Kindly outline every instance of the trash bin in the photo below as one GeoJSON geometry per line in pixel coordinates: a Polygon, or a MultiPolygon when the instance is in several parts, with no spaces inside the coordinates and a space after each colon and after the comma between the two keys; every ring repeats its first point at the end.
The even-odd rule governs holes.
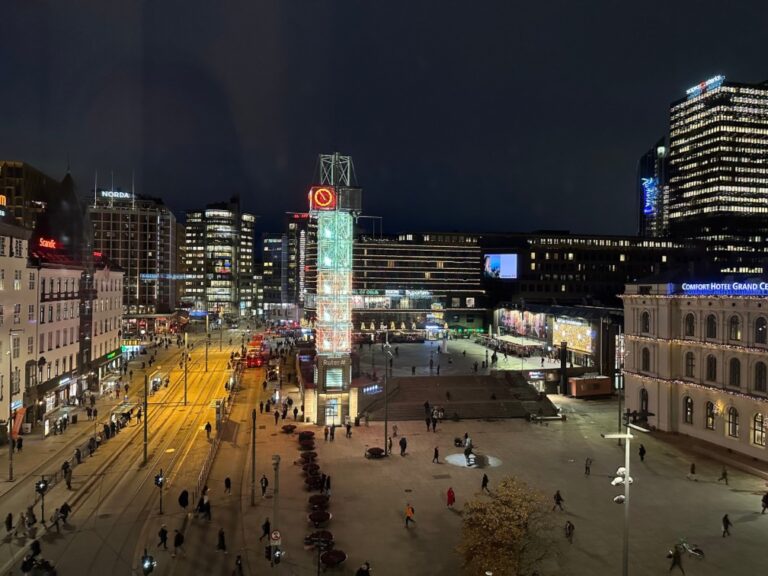
{"type": "Polygon", "coordinates": [[[71,420],[71,424],[76,424],[78,420],[78,416],[77,414],[73,414],[70,416],[71,420]]]}

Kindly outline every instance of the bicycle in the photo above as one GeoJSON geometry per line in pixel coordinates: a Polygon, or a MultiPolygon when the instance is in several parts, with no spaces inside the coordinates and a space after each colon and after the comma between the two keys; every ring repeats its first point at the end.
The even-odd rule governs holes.
{"type": "Polygon", "coordinates": [[[689,544],[685,538],[681,538],[679,541],[679,545],[682,551],[696,558],[701,559],[705,558],[705,553],[701,548],[694,544],[689,544]]]}

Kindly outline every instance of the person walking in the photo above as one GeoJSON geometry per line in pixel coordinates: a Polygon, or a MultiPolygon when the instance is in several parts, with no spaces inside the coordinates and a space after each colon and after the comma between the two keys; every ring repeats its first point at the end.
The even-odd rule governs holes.
{"type": "Polygon", "coordinates": [[[207,439],[210,440],[211,436],[212,427],[210,423],[211,422],[207,422],[204,428],[205,428],[207,439]]]}
{"type": "Polygon", "coordinates": [[[233,572],[233,576],[242,576],[244,575],[242,558],[241,554],[236,556],[235,565],[235,569],[233,572]]]}
{"type": "Polygon", "coordinates": [[[405,437],[401,437],[400,442],[399,440],[400,451],[400,455],[405,457],[407,445],[407,441],[405,437]]]}
{"type": "Polygon", "coordinates": [[[730,536],[730,528],[733,525],[729,518],[728,514],[725,514],[722,519],[722,526],[723,530],[722,537],[729,536],[730,536]]]}
{"type": "Polygon", "coordinates": [[[162,546],[164,550],[167,550],[168,531],[165,524],[162,525],[158,533],[159,541],[157,547],[162,546]]]}
{"type": "Polygon", "coordinates": [[[331,477],[332,476],[328,475],[325,480],[324,487],[324,491],[326,495],[330,495],[331,485],[331,477]]]}
{"type": "Polygon", "coordinates": [[[224,554],[227,554],[227,549],[225,539],[225,533],[222,527],[220,527],[218,532],[218,536],[217,545],[216,549],[224,552],[224,554]]]}
{"type": "Polygon", "coordinates": [[[488,488],[489,480],[487,474],[483,474],[483,476],[481,486],[481,491],[486,491],[484,492],[490,493],[489,489],[488,488]]]}
{"type": "Polygon", "coordinates": [[[72,510],[70,505],[66,501],[60,508],[59,510],[62,521],[66,526],[68,523],[68,517],[72,510]]]}
{"type": "Polygon", "coordinates": [[[585,462],[585,469],[584,473],[586,477],[591,475],[591,468],[592,462],[593,462],[591,457],[586,457],[585,462]]]}
{"type": "Polygon", "coordinates": [[[21,533],[22,534],[26,535],[27,531],[27,523],[26,514],[22,512],[19,516],[14,530],[14,536],[18,537],[21,533]]]}
{"type": "Polygon", "coordinates": [[[646,454],[646,450],[643,444],[640,444],[639,451],[639,455],[642,463],[643,462],[646,454]]]}
{"type": "Polygon", "coordinates": [[[335,429],[336,425],[334,424],[332,424],[330,428],[330,441],[333,442],[335,438],[335,429]]]}
{"type": "Polygon", "coordinates": [[[260,484],[262,496],[262,498],[265,498],[267,488],[269,484],[269,482],[266,476],[267,475],[262,475],[261,479],[260,480],[260,484]]]}
{"type": "Polygon", "coordinates": [[[552,510],[553,511],[557,508],[559,507],[560,511],[564,511],[563,505],[564,499],[561,495],[559,490],[557,490],[553,497],[554,503],[552,510]]]}
{"type": "Polygon", "coordinates": [[[271,531],[271,524],[269,518],[267,517],[261,527],[262,527],[262,534],[259,539],[259,541],[262,541],[265,537],[269,540],[270,535],[271,531]]]}
{"type": "MultiPolygon", "coordinates": [[[[294,406],[293,411],[294,422],[295,420],[296,422],[298,415],[298,407],[294,406]]],[[[350,435],[351,437],[351,434],[350,435]]]]}
{"type": "Polygon", "coordinates": [[[670,573],[676,566],[680,571],[684,576],[685,574],[682,564],[682,554],[679,546],[675,545],[671,552],[671,556],[672,562],[670,566],[669,571],[670,573]]]}
{"type": "Polygon", "coordinates": [[[431,417],[426,415],[425,420],[427,431],[428,432],[430,431],[431,423],[431,417]]]}
{"type": "Polygon", "coordinates": [[[351,438],[352,436],[352,427],[351,423],[348,422],[346,425],[346,438],[351,438]]]}
{"type": "Polygon", "coordinates": [[[5,518],[5,522],[6,532],[9,533],[13,530],[14,527],[13,522],[13,517],[12,513],[9,512],[5,518]]]}
{"type": "Polygon", "coordinates": [[[274,413],[275,426],[277,425],[280,417],[280,413],[279,412],[276,408],[275,410],[274,413]]]}
{"type": "Polygon", "coordinates": [[[325,426],[324,429],[324,441],[328,441],[329,434],[330,430],[328,426],[325,426]]]}
{"type": "Polygon", "coordinates": [[[16,441],[16,451],[20,453],[22,451],[23,445],[23,438],[20,436],[19,436],[16,441]]]}
{"type": "Polygon", "coordinates": [[[262,413],[263,415],[264,409],[264,402],[262,401],[260,401],[259,406],[260,413],[262,413]]]}
{"type": "Polygon", "coordinates": [[[366,561],[362,564],[360,568],[356,571],[355,576],[371,576],[372,572],[371,570],[370,563],[366,561]]]}
{"type": "Polygon", "coordinates": [[[66,486],[68,490],[72,490],[72,471],[71,467],[67,467],[64,473],[64,477],[66,486]]]}
{"type": "Polygon", "coordinates": [[[172,556],[175,558],[177,554],[181,551],[184,543],[184,536],[178,529],[174,529],[174,540],[173,544],[174,546],[174,550],[172,556]]]}
{"type": "Polygon", "coordinates": [[[433,456],[432,463],[439,463],[439,451],[438,447],[435,447],[434,450],[433,456]]]}
{"type": "Polygon", "coordinates": [[[80,448],[76,448],[74,451],[74,456],[76,464],[81,464],[82,458],[82,454],[80,448]]]}
{"type": "Polygon", "coordinates": [[[575,531],[575,527],[573,523],[569,520],[565,522],[565,536],[569,543],[572,544],[574,531],[575,531]]]}
{"type": "Polygon", "coordinates": [[[405,527],[408,528],[410,523],[415,523],[414,517],[415,513],[414,507],[409,503],[407,503],[405,511],[405,527]]]}
{"type": "MultiPolygon", "coordinates": [[[[767,508],[768,510],[768,493],[767,493],[762,496],[761,502],[762,504],[762,510],[761,514],[765,514],[766,510],[767,508]]],[[[6,524],[7,526],[7,522],[6,520],[6,524]]]]}
{"type": "Polygon", "coordinates": [[[452,487],[449,487],[448,491],[447,492],[447,507],[452,508],[455,502],[455,493],[452,487]]]}
{"type": "Polygon", "coordinates": [[[392,440],[392,436],[388,437],[388,454],[391,454],[392,452],[392,445],[393,441],[392,440]]]}
{"type": "Polygon", "coordinates": [[[717,481],[717,482],[724,481],[727,486],[728,484],[728,473],[727,469],[724,465],[722,468],[721,474],[717,481]]]}
{"type": "Polygon", "coordinates": [[[231,495],[231,481],[230,477],[226,477],[224,481],[225,487],[225,491],[227,495],[231,495]]]}
{"type": "Polygon", "coordinates": [[[51,516],[50,521],[52,525],[56,528],[57,533],[60,533],[60,524],[59,526],[60,518],[60,513],[59,508],[56,508],[51,516]]]}
{"type": "Polygon", "coordinates": [[[696,465],[693,461],[690,466],[688,475],[686,477],[688,480],[697,481],[696,472],[696,465]]]}

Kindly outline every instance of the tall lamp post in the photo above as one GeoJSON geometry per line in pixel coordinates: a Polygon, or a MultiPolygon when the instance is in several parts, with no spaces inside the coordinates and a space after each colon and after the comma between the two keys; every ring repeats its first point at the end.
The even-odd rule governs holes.
{"type": "Polygon", "coordinates": [[[624,505],[623,549],[623,563],[622,576],[629,576],[629,524],[630,486],[633,481],[630,475],[630,448],[631,440],[636,437],[632,435],[631,429],[646,433],[649,431],[633,424],[626,422],[624,424],[627,429],[625,433],[600,434],[603,438],[625,440],[625,460],[624,467],[617,470],[615,479],[610,483],[615,486],[624,484],[624,494],[614,498],[614,502],[624,505]]]}

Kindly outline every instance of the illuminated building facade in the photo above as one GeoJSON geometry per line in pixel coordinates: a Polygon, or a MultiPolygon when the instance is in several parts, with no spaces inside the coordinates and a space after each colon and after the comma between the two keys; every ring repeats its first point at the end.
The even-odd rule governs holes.
{"type": "Polygon", "coordinates": [[[25,162],[17,161],[0,160],[0,194],[6,197],[5,211],[10,218],[9,222],[32,230],[35,226],[37,217],[44,209],[46,203],[57,195],[60,189],[61,183],[53,178],[43,173],[25,162]]]}
{"type": "Polygon", "coordinates": [[[764,162],[768,154],[768,82],[753,84],[726,82],[723,76],[717,76],[687,90],[686,97],[673,103],[670,112],[669,187],[669,230],[672,237],[704,240],[720,270],[725,273],[762,273],[766,268],[766,251],[768,247],[768,163],[764,162]]]}
{"type": "Polygon", "coordinates": [[[335,154],[320,156],[320,184],[311,188],[309,195],[310,213],[317,222],[317,290],[316,299],[317,313],[315,326],[316,332],[316,405],[310,410],[318,424],[342,424],[345,417],[356,411],[356,402],[350,404],[351,363],[350,359],[352,319],[351,312],[354,227],[354,220],[360,211],[361,190],[353,187],[354,171],[351,158],[335,154]]]}
{"type": "Polygon", "coordinates": [[[183,302],[193,317],[205,317],[206,313],[213,315],[230,317],[251,316],[253,312],[254,288],[253,244],[255,216],[241,212],[238,198],[234,198],[228,203],[209,204],[204,211],[188,211],[185,229],[186,240],[185,273],[183,302]]]}
{"type": "Polygon", "coordinates": [[[667,216],[668,191],[667,170],[669,150],[663,137],[647,152],[641,157],[638,164],[637,183],[638,223],[638,234],[643,237],[666,237],[668,227],[667,216]]]}
{"type": "Polygon", "coordinates": [[[141,326],[152,331],[152,315],[173,313],[177,304],[177,281],[174,276],[177,272],[177,228],[175,215],[160,199],[144,197],[130,192],[97,189],[87,208],[93,229],[93,247],[95,251],[104,255],[119,268],[125,271],[123,305],[127,321],[132,325],[137,320],[147,319],[141,326]]]}
{"type": "Polygon", "coordinates": [[[627,409],[638,412],[638,418],[663,431],[684,434],[766,461],[766,420],[768,416],[768,278],[726,278],[715,281],[682,280],[678,277],[669,282],[629,284],[623,296],[625,316],[625,380],[627,409]]]}

